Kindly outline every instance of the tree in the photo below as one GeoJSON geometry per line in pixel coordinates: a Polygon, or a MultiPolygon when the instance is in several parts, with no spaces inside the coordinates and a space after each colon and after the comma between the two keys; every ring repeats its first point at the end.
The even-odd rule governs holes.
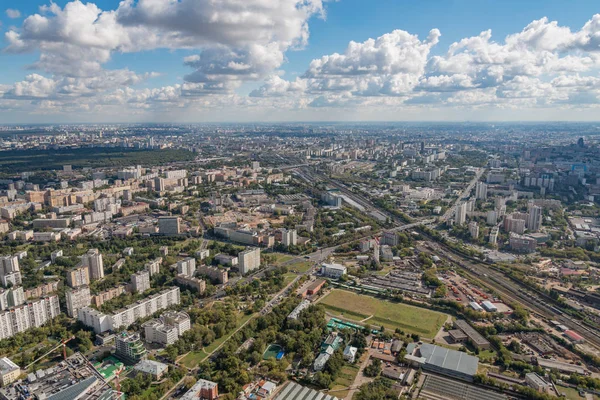
{"type": "Polygon", "coordinates": [[[376,377],[380,374],[382,370],[381,361],[378,359],[372,359],[371,364],[367,366],[364,370],[364,375],[368,377],[376,377]]]}

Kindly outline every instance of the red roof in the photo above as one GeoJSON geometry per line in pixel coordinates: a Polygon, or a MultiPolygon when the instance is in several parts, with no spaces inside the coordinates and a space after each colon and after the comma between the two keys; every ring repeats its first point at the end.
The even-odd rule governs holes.
{"type": "Polygon", "coordinates": [[[568,330],[563,333],[571,340],[574,341],[582,341],[584,340],[582,336],[579,335],[579,334],[572,330],[568,330]]]}

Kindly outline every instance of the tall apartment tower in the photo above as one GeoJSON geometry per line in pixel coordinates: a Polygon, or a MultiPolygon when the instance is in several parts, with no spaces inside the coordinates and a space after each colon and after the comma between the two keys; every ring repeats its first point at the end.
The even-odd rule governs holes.
{"type": "Polygon", "coordinates": [[[466,221],[467,207],[467,203],[463,202],[464,203],[461,203],[456,206],[455,217],[455,223],[458,225],[464,225],[466,221]]]}
{"type": "Polygon", "coordinates": [[[83,286],[76,289],[67,289],[65,293],[67,312],[68,316],[76,318],[78,314],[78,310],[91,304],[91,297],[90,290],[88,286],[83,286]]]}
{"type": "Polygon", "coordinates": [[[131,275],[131,287],[132,291],[138,293],[142,293],[150,288],[150,272],[146,270],[143,270],[138,272],[131,275]]]}
{"type": "Polygon", "coordinates": [[[0,257],[0,280],[3,286],[5,287],[9,285],[15,286],[21,284],[22,280],[19,264],[19,257],[9,255],[0,257]]]}
{"type": "Polygon", "coordinates": [[[260,258],[260,248],[252,248],[239,253],[238,256],[239,261],[238,266],[239,270],[242,275],[245,275],[253,270],[258,269],[260,266],[261,261],[260,258]]]}
{"type": "Polygon", "coordinates": [[[482,182],[478,182],[476,186],[476,199],[484,200],[487,199],[487,192],[488,186],[486,183],[482,182]]]}
{"type": "Polygon", "coordinates": [[[104,270],[102,254],[100,253],[98,249],[90,249],[82,258],[82,266],[88,267],[89,271],[89,275],[91,280],[98,280],[104,278],[104,270]]]}
{"type": "Polygon", "coordinates": [[[536,232],[540,230],[542,222],[542,207],[536,206],[532,204],[529,204],[528,217],[527,215],[526,225],[527,229],[533,232],[536,232]]]}

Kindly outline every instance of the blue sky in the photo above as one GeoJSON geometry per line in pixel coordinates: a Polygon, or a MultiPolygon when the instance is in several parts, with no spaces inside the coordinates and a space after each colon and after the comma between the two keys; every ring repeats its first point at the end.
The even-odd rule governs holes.
{"type": "Polygon", "coordinates": [[[247,10],[236,9],[236,2],[225,0],[216,8],[204,0],[163,1],[165,8],[159,12],[143,0],[134,0],[119,9],[119,1],[101,0],[81,4],[63,0],[55,1],[51,10],[39,11],[48,1],[3,1],[0,65],[0,123],[116,120],[135,121],[154,119],[179,121],[277,119],[289,120],[352,119],[376,120],[397,119],[460,119],[516,120],[552,117],[560,119],[595,119],[600,96],[600,4],[596,1],[459,1],[388,1],[340,0],[335,2],[274,0],[278,7],[264,11],[260,0],[248,0],[247,10]],[[232,27],[240,33],[232,35],[228,20],[205,24],[212,16],[225,14],[237,21],[239,16],[248,12],[254,17],[232,27]],[[490,29],[493,36],[464,43],[449,56],[450,45],[490,29]],[[271,27],[257,24],[256,20],[281,21],[283,26],[271,27]],[[192,15],[189,22],[177,25],[182,16],[192,15]],[[525,32],[507,44],[505,37],[525,32]],[[81,23],[83,13],[97,17],[81,23]],[[350,40],[359,43],[352,51],[347,50],[350,40]],[[547,20],[531,25],[545,16],[547,20]],[[302,33],[307,26],[310,36],[302,33]]]}

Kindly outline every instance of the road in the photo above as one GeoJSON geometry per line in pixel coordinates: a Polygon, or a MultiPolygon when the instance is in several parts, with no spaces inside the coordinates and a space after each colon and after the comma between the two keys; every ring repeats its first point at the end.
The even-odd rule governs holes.
{"type": "Polygon", "coordinates": [[[463,199],[466,196],[470,193],[485,171],[485,168],[479,168],[477,173],[475,177],[471,180],[467,187],[462,191],[453,204],[444,214],[440,219],[440,222],[443,223],[445,222],[454,214],[456,207],[463,199]]]}

